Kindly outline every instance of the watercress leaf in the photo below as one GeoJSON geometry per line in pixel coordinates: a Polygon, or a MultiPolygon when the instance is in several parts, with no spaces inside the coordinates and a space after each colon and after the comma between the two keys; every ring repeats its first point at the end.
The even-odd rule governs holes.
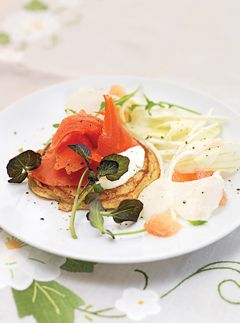
{"type": "Polygon", "coordinates": [[[105,163],[105,161],[110,161],[117,162],[118,164],[118,168],[116,173],[114,173],[106,175],[107,179],[111,181],[113,181],[117,180],[124,174],[128,171],[129,162],[130,162],[129,158],[128,157],[116,154],[112,154],[103,158],[100,164],[100,168],[102,163],[105,163]]]}
{"type": "Polygon", "coordinates": [[[111,215],[113,216],[113,220],[117,223],[121,223],[126,221],[137,222],[138,219],[141,212],[143,208],[143,204],[140,200],[134,199],[125,199],[127,200],[123,200],[115,210],[111,211],[111,215]]]}
{"type": "Polygon", "coordinates": [[[100,200],[94,199],[89,205],[89,211],[87,215],[88,220],[89,220],[91,225],[95,228],[99,230],[103,233],[104,233],[104,221],[103,217],[101,213],[104,209],[100,200]]]}
{"type": "Polygon", "coordinates": [[[188,220],[188,222],[194,226],[198,226],[206,224],[208,221],[204,220],[188,220]]]}
{"type": "Polygon", "coordinates": [[[92,185],[97,181],[98,181],[98,178],[95,172],[90,168],[89,167],[88,178],[89,184],[92,185]]]}
{"type": "Polygon", "coordinates": [[[118,162],[111,160],[105,160],[103,159],[100,164],[99,168],[98,169],[98,176],[101,177],[105,176],[110,175],[116,174],[118,171],[119,166],[118,162]]]}
{"type": "Polygon", "coordinates": [[[21,183],[28,176],[28,172],[39,167],[41,163],[41,155],[31,150],[27,150],[27,151],[21,153],[10,160],[7,165],[7,171],[8,175],[11,179],[8,181],[11,183],[21,183]]]}
{"type": "Polygon", "coordinates": [[[102,184],[96,183],[95,183],[93,187],[94,191],[94,192],[98,193],[102,193],[104,190],[102,186],[100,185],[102,184]]]}
{"type": "Polygon", "coordinates": [[[24,171],[22,171],[24,172],[16,176],[15,177],[8,180],[9,183],[21,183],[28,177],[28,173],[24,171]]]}
{"type": "Polygon", "coordinates": [[[92,155],[91,152],[89,148],[83,144],[79,143],[81,144],[72,144],[67,146],[83,158],[88,166],[89,166],[89,157],[93,156],[92,155]]]}

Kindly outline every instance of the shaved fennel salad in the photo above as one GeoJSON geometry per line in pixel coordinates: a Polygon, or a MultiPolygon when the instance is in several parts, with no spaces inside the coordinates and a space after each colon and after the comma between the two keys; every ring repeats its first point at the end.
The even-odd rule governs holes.
{"type": "Polygon", "coordinates": [[[209,110],[206,114],[202,114],[195,110],[184,107],[172,102],[158,101],[153,101],[139,88],[127,95],[122,88],[116,87],[113,92],[122,92],[123,96],[115,101],[119,103],[121,119],[133,136],[149,144],[157,154],[161,167],[161,174],[160,178],[147,187],[139,197],[145,206],[143,212],[146,219],[157,218],[157,215],[169,213],[174,218],[179,217],[188,221],[194,225],[201,225],[207,223],[207,220],[219,206],[227,204],[227,198],[224,188],[224,178],[229,177],[240,168],[240,146],[235,143],[223,139],[222,135],[224,126],[228,121],[228,117],[215,115],[213,109],[209,110]]]}

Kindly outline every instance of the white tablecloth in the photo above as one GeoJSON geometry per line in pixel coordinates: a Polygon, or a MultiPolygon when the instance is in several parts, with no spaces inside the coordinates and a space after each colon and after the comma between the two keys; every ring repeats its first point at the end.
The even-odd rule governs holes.
{"type": "MultiPolygon", "coordinates": [[[[240,93],[239,89],[240,73],[240,50],[239,39],[240,21],[239,16],[240,2],[236,0],[204,0],[200,1],[188,0],[177,1],[149,0],[123,0],[119,1],[103,0],[60,1],[62,8],[55,8],[56,0],[46,1],[48,8],[43,10],[45,15],[52,15],[50,8],[54,7],[54,17],[61,15],[61,21],[55,29],[54,34],[32,41],[29,37],[24,40],[22,35],[16,32],[10,23],[5,21],[9,16],[27,11],[28,15],[39,15],[38,11],[21,9],[31,1],[8,1],[0,0],[0,44],[1,42],[1,30],[10,34],[10,43],[0,45],[0,109],[18,98],[35,90],[56,82],[87,75],[118,74],[153,76],[164,80],[168,80],[199,89],[222,100],[236,111],[240,112],[240,93]]],[[[143,283],[142,276],[134,271],[135,268],[145,271],[149,277],[148,290],[152,290],[161,295],[185,277],[208,263],[225,260],[232,261],[240,261],[240,228],[220,241],[201,250],[187,255],[169,260],[146,264],[124,265],[107,265],[97,264],[91,273],[74,273],[63,271],[57,281],[81,297],[88,304],[93,304],[95,309],[114,306],[116,300],[120,298],[124,289],[131,287],[141,288],[143,283]]],[[[147,316],[143,322],[183,323],[188,322],[201,323],[206,322],[239,323],[239,305],[224,301],[217,292],[217,285],[225,279],[232,279],[240,283],[239,273],[228,269],[206,271],[194,276],[169,295],[159,301],[162,311],[154,316],[147,316]]],[[[0,322],[35,322],[32,316],[19,319],[10,287],[1,288],[0,322]]],[[[240,288],[233,281],[222,284],[222,293],[229,301],[240,302],[240,288]]],[[[89,315],[97,322],[113,321],[132,322],[129,318],[108,319],[89,315]]],[[[75,311],[75,323],[84,321],[84,312],[75,311]]],[[[231,267],[240,269],[240,265],[232,263],[231,267]]],[[[20,18],[15,18],[16,26],[20,18]]],[[[38,28],[39,24],[31,23],[38,28]]],[[[216,265],[224,267],[231,265],[216,265]]]]}

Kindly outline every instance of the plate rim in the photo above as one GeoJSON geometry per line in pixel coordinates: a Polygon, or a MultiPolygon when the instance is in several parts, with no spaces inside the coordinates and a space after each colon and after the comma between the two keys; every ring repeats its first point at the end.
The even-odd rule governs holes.
{"type": "MultiPolygon", "coordinates": [[[[0,116],[13,108],[14,106],[19,104],[26,99],[54,89],[60,86],[68,86],[75,83],[94,80],[119,79],[119,81],[126,79],[136,81],[152,81],[173,86],[192,93],[214,101],[224,107],[225,109],[230,111],[240,119],[240,114],[222,101],[212,96],[194,88],[183,85],[179,83],[161,79],[158,77],[153,77],[126,75],[97,75],[95,76],[86,76],[71,79],[55,83],[32,92],[21,97],[4,107],[0,112],[0,116]]],[[[160,255],[150,256],[146,255],[139,257],[139,260],[121,259],[112,259],[94,256],[84,256],[76,257],[76,255],[72,256],[73,259],[77,259],[85,261],[109,264],[124,264],[145,263],[159,261],[181,256],[194,252],[210,245],[220,240],[228,235],[240,226],[240,221],[238,225],[235,224],[229,227],[226,231],[216,235],[214,237],[200,243],[196,247],[187,248],[183,252],[182,250],[168,253],[167,255],[160,255]]],[[[43,247],[37,243],[30,241],[30,239],[23,239],[22,237],[0,223],[0,226],[3,230],[31,246],[49,253],[68,258],[71,258],[70,253],[66,254],[55,248],[48,248],[45,244],[43,247]]]]}
{"type": "Polygon", "coordinates": [[[106,264],[128,264],[147,263],[170,259],[186,255],[204,248],[209,246],[218,241],[226,237],[240,226],[240,222],[237,226],[229,227],[231,228],[218,236],[208,240],[197,246],[196,247],[187,249],[183,252],[182,251],[169,253],[168,255],[162,256],[160,255],[159,257],[155,256],[147,257],[146,255],[143,257],[139,257],[139,260],[134,260],[132,261],[128,259],[120,259],[122,260],[115,259],[109,260],[108,258],[96,257],[88,257],[82,256],[80,257],[72,256],[68,253],[61,252],[56,249],[51,249],[47,247],[42,247],[35,243],[29,242],[29,239],[23,239],[17,234],[13,234],[11,230],[7,229],[1,225],[1,227],[4,231],[30,246],[35,248],[57,256],[62,257],[89,262],[99,263],[106,264]]]}

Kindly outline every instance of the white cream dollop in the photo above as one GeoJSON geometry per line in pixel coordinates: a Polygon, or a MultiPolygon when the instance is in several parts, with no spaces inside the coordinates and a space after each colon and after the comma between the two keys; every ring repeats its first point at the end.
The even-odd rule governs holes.
{"type": "Polygon", "coordinates": [[[187,220],[206,220],[212,215],[213,211],[219,207],[219,203],[223,195],[224,183],[222,176],[216,171],[212,176],[193,181],[183,182],[175,182],[160,178],[144,189],[139,198],[144,204],[143,216],[147,219],[153,215],[153,214],[164,213],[169,210],[173,210],[173,213],[187,220]]]}
{"type": "Polygon", "coordinates": [[[100,178],[99,182],[104,189],[112,189],[120,186],[124,184],[131,178],[139,171],[143,168],[145,156],[145,151],[142,146],[138,145],[128,149],[125,151],[118,154],[129,158],[130,163],[129,164],[128,171],[124,174],[122,175],[120,179],[115,181],[111,181],[109,180],[105,177],[100,178]]]}

